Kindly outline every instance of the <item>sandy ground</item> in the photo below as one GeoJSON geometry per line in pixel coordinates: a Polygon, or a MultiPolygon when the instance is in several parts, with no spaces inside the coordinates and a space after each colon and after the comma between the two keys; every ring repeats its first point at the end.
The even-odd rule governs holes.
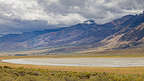
{"type": "Polygon", "coordinates": [[[131,67],[140,66],[144,66],[144,60],[143,56],[142,58],[138,58],[138,57],[136,58],[25,58],[17,59],[13,59],[1,60],[4,62],[19,64],[25,64],[40,65],[56,66],[84,66],[99,67],[131,67]]]}

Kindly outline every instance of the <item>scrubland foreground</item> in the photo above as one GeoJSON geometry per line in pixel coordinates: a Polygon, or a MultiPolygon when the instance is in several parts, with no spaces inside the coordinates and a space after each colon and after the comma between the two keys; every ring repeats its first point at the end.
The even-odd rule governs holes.
{"type": "Polygon", "coordinates": [[[79,72],[63,71],[50,71],[47,69],[36,69],[16,68],[12,68],[8,66],[0,66],[0,81],[144,81],[144,74],[122,74],[114,73],[98,72],[79,72]]]}

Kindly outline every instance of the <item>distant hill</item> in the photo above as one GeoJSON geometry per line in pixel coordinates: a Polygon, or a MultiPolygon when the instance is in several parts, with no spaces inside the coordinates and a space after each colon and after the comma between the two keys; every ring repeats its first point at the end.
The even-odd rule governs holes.
{"type": "Polygon", "coordinates": [[[144,42],[144,12],[143,14],[135,15],[128,15],[123,17],[119,19],[114,20],[111,22],[104,24],[96,24],[94,20],[89,20],[82,23],[77,24],[69,27],[66,27],[62,28],[39,31],[29,32],[25,32],[21,34],[10,34],[0,37],[0,51],[10,51],[27,50],[36,49],[53,48],[57,48],[56,50],[48,51],[51,52],[69,52],[85,50],[92,48],[96,48],[113,49],[121,49],[134,47],[143,46],[144,42]]]}

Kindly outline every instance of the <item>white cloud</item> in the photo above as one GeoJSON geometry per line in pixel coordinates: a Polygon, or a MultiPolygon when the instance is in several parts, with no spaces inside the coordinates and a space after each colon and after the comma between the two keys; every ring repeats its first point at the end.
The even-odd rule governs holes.
{"type": "MultiPolygon", "coordinates": [[[[88,19],[95,19],[97,23],[105,23],[117,18],[121,17],[128,14],[132,14],[141,13],[144,9],[144,1],[142,0],[0,0],[0,23],[2,26],[0,32],[4,30],[8,30],[27,29],[32,29],[37,28],[35,29],[41,28],[39,29],[46,28],[48,27],[41,27],[35,26],[37,27],[33,27],[26,25],[29,27],[24,27],[22,23],[18,22],[17,21],[17,20],[22,21],[35,21],[35,20],[44,22],[45,20],[44,24],[46,24],[46,21],[48,25],[64,26],[71,25],[84,21],[88,19]],[[14,24],[11,26],[6,26],[9,24],[14,24]],[[17,26],[17,25],[21,25],[22,26],[17,26]]],[[[31,22],[28,23],[32,26],[31,22]]]]}

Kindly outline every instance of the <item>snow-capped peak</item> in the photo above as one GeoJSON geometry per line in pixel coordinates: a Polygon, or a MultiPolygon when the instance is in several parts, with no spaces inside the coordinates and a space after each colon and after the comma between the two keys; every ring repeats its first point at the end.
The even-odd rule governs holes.
{"type": "Polygon", "coordinates": [[[93,20],[88,20],[83,22],[86,24],[95,24],[95,21],[93,20]]]}

